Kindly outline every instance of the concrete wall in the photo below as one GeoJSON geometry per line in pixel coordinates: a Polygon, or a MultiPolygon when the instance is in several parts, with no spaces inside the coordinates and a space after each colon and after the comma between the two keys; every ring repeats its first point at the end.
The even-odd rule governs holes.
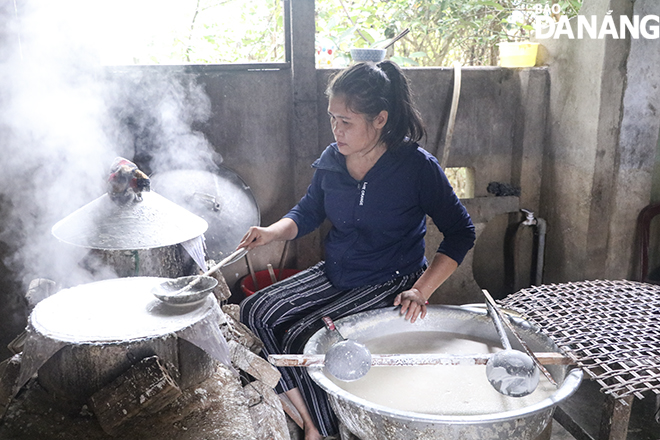
{"type": "MultiPolygon", "coordinates": [[[[548,136],[549,145],[543,164],[542,215],[549,221],[546,276],[546,282],[561,282],[586,279],[616,279],[632,277],[635,260],[635,223],[639,211],[650,202],[652,176],[660,119],[656,111],[660,92],[658,81],[659,44],[657,39],[564,39],[543,41],[551,79],[551,91],[548,136]]],[[[651,0],[630,1],[620,0],[585,0],[581,15],[597,15],[599,24],[609,10],[617,24],[621,15],[660,14],[660,4],[651,0]]]]}
{"type": "Polygon", "coordinates": [[[198,79],[203,85],[211,101],[212,109],[211,117],[202,129],[213,146],[222,156],[224,165],[238,173],[250,186],[254,193],[261,211],[262,223],[267,224],[279,219],[286,211],[286,207],[291,201],[293,190],[289,134],[291,95],[290,71],[229,71],[215,70],[198,75],[198,79]]]}

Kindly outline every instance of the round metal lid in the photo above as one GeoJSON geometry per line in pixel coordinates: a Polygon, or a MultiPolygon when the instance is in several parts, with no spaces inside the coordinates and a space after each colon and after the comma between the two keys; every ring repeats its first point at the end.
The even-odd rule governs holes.
{"type": "Polygon", "coordinates": [[[207,253],[209,259],[220,260],[234,251],[245,233],[252,226],[258,226],[260,222],[260,214],[258,206],[249,186],[243,181],[237,173],[220,165],[217,170],[212,171],[185,169],[167,171],[150,176],[151,186],[162,195],[199,216],[208,222],[209,227],[205,234],[207,253]]]}
{"type": "Polygon", "coordinates": [[[117,204],[110,199],[109,195],[105,194],[62,219],[52,227],[52,232],[55,237],[64,242],[81,247],[106,250],[129,250],[148,249],[178,244],[200,236],[208,229],[208,223],[203,219],[155,192],[142,192],[142,201],[134,201],[124,204],[117,204]]]}

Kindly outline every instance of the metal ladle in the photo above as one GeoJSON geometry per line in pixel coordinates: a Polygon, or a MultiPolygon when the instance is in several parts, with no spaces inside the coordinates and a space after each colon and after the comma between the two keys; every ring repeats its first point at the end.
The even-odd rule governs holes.
{"type": "Polygon", "coordinates": [[[182,305],[199,301],[211,290],[217,285],[217,280],[209,276],[226,265],[233,263],[244,257],[248,252],[247,248],[242,248],[235,251],[231,254],[209,269],[201,275],[197,275],[179,278],[162,283],[152,289],[152,294],[162,301],[171,304],[175,304],[182,305]]]}
{"type": "Polygon", "coordinates": [[[539,372],[533,359],[525,353],[513,349],[507,337],[497,305],[488,292],[484,290],[488,312],[494,323],[504,349],[494,354],[488,361],[486,365],[486,374],[489,382],[501,394],[512,397],[523,397],[533,392],[539,384],[539,372]]]}
{"type": "Polygon", "coordinates": [[[338,379],[344,381],[353,381],[362,377],[370,370],[372,362],[371,354],[367,347],[356,341],[344,338],[334,324],[331,318],[326,316],[322,318],[328,330],[336,332],[338,336],[342,339],[340,342],[333,344],[325,354],[325,367],[329,373],[338,379]]]}

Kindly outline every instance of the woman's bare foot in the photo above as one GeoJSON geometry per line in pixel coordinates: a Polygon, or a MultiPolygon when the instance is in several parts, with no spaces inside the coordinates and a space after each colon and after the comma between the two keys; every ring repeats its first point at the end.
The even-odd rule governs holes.
{"type": "Polygon", "coordinates": [[[322,440],[323,438],[314,424],[310,422],[310,423],[304,423],[305,440],[322,440]]]}

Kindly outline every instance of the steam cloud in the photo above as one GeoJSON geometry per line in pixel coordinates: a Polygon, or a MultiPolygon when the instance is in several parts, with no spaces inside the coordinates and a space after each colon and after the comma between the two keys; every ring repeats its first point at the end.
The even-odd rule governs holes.
{"type": "Polygon", "coordinates": [[[94,50],[93,29],[97,22],[93,1],[25,1],[15,0],[0,7],[0,19],[7,25],[5,33],[0,33],[0,148],[2,155],[0,178],[0,238],[3,262],[24,290],[32,279],[40,277],[68,283],[87,282],[89,274],[75,273],[79,261],[88,251],[57,242],[50,232],[53,224],[104,193],[108,170],[115,157],[122,156],[149,167],[152,172],[185,166],[199,168],[221,160],[214,156],[204,136],[194,129],[207,120],[211,111],[210,102],[202,87],[186,74],[168,75],[163,70],[132,68],[109,68],[101,66],[94,50]]]}

